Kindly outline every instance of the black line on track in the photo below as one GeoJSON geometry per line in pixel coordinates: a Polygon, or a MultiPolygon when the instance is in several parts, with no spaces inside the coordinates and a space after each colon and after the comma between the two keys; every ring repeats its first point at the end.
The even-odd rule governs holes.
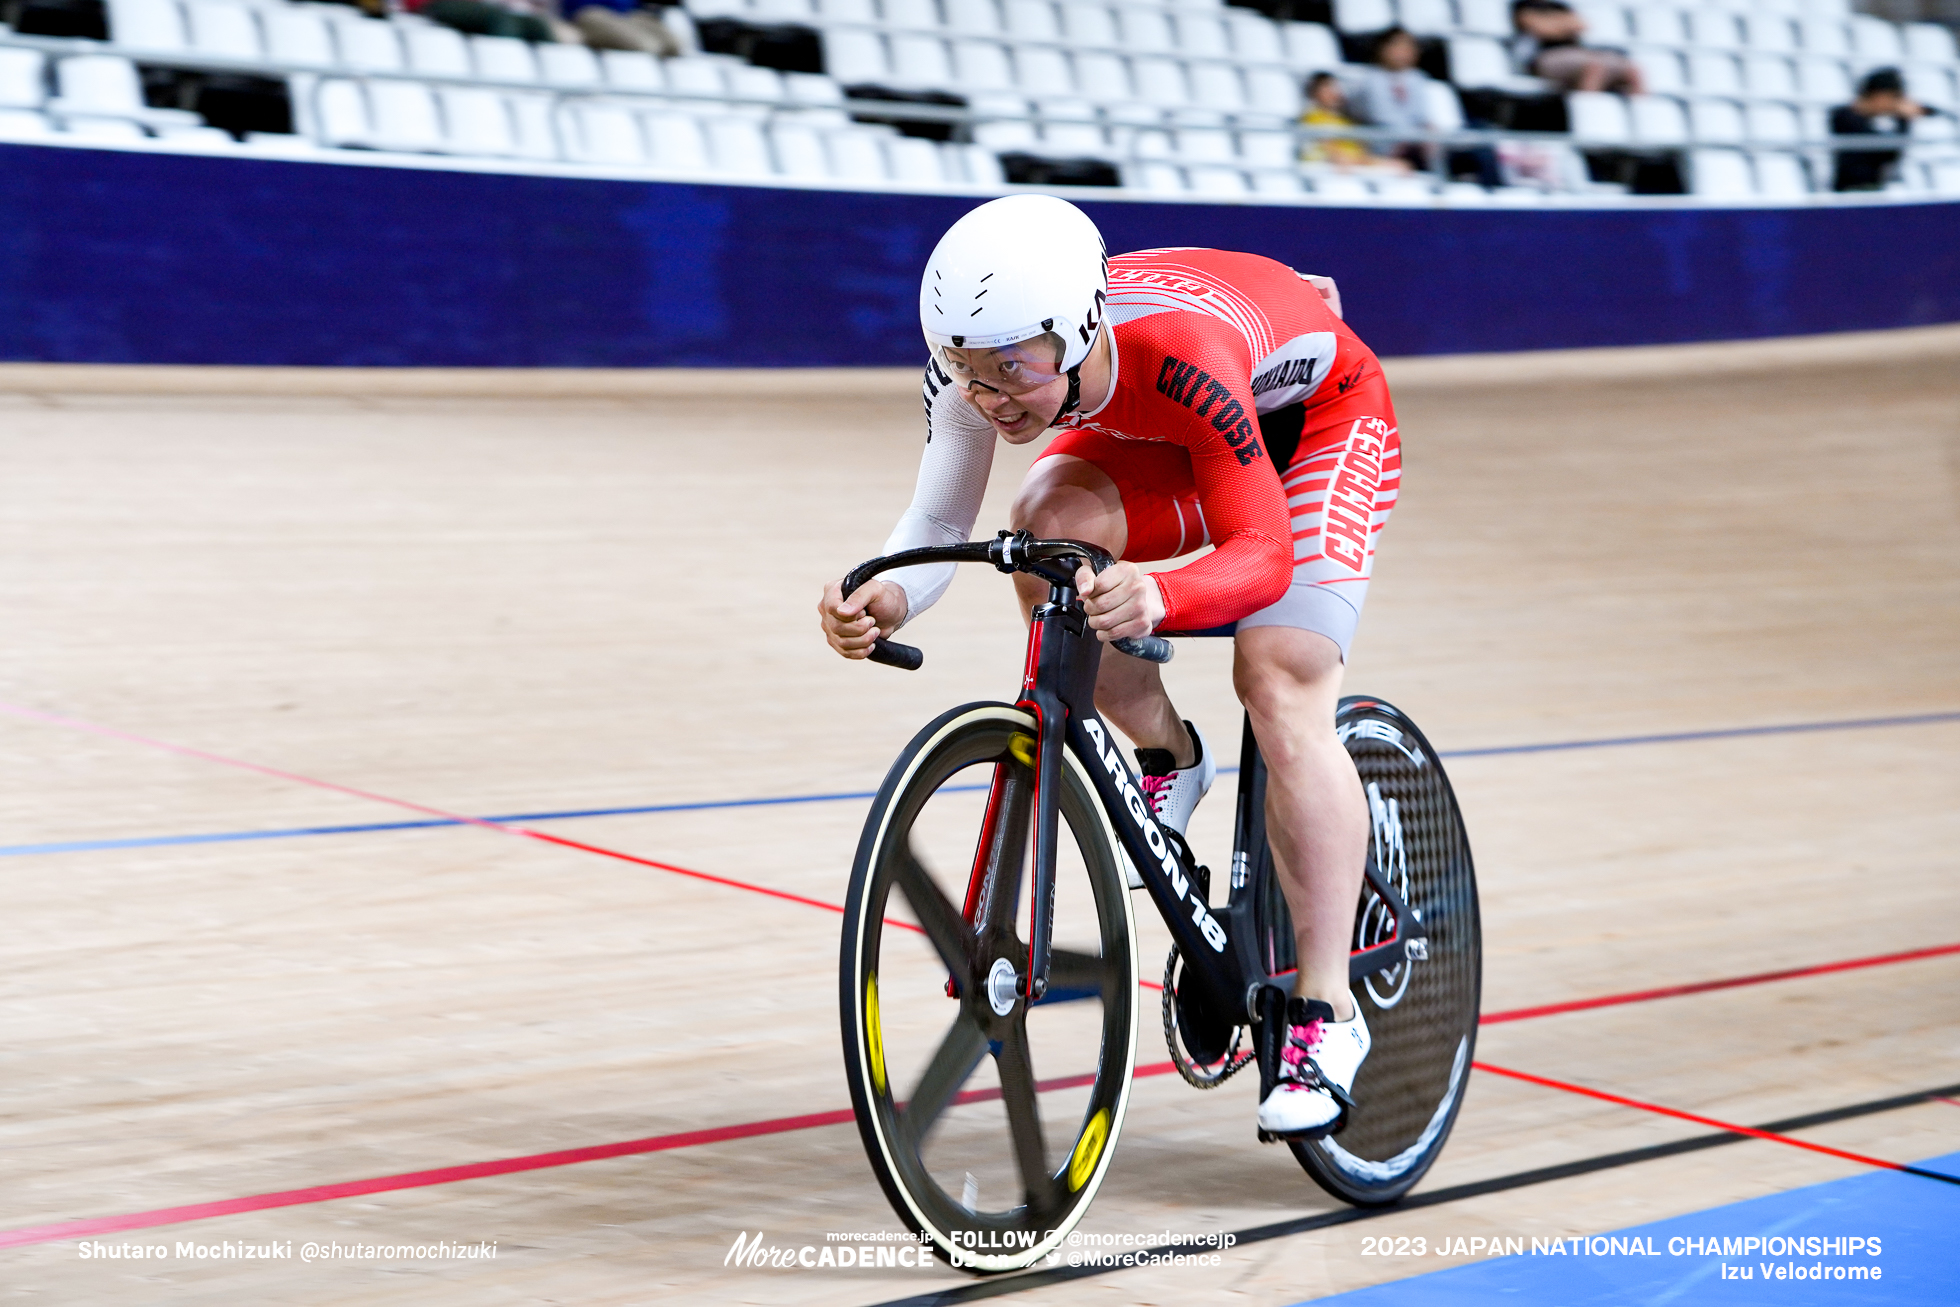
{"type": "MultiPolygon", "coordinates": [[[[1411,1195],[1390,1207],[1346,1208],[1233,1232],[1240,1246],[1531,1186],[1746,1141],[1755,1137],[1728,1132],[1717,1132],[1411,1195]]],[[[1077,1266],[1025,1272],[870,1305],[874,1307],[940,1307],[1004,1296],[1054,1284],[1144,1267],[1110,1266],[1077,1266]]],[[[1783,1133],[1918,1105],[1960,1092],[1960,1085],[1951,1085],[1811,1113],[1754,1126],[1755,1130],[1783,1133]]],[[[1167,1253],[1209,1253],[1219,1251],[1215,1243],[1187,1243],[1162,1246],[1152,1251],[1167,1253]]],[[[1902,1167],[1908,1173],[1960,1186],[1960,1178],[1915,1167],[1902,1167]]]]}

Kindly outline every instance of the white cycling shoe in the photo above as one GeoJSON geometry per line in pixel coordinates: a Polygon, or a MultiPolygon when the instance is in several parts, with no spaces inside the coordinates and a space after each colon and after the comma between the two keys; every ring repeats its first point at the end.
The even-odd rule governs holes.
{"type": "MultiPolygon", "coordinates": [[[[1186,721],[1185,726],[1198,753],[1191,767],[1175,769],[1173,752],[1163,749],[1137,749],[1136,754],[1140,771],[1140,787],[1158,825],[1183,836],[1192,813],[1210,788],[1216,776],[1216,762],[1201,733],[1193,723],[1186,721]]],[[[1129,888],[1142,888],[1143,882],[1126,854],[1124,860],[1129,888]]]]}
{"type": "Polygon", "coordinates": [[[1293,997],[1288,1002],[1285,1018],[1288,1028],[1278,1081],[1260,1106],[1257,1120],[1262,1133],[1284,1139],[1317,1138],[1339,1129],[1352,1102],[1348,1095],[1360,1067],[1371,1049],[1371,1038],[1358,1003],[1350,1021],[1336,1023],[1332,1006],[1324,1002],[1293,997]]]}

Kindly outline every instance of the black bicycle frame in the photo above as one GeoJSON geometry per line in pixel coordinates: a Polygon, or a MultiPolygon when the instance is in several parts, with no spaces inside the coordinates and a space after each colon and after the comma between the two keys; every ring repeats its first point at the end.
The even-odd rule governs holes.
{"type": "MultiPolygon", "coordinates": [[[[1060,782],[1064,748],[1074,751],[1089,773],[1111,824],[1175,940],[1185,968],[1214,1012],[1246,1014],[1248,1023],[1263,1019],[1262,990],[1288,987],[1292,971],[1273,971],[1259,954],[1255,902],[1259,885],[1249,869],[1263,830],[1263,769],[1250,728],[1245,733],[1232,873],[1227,903],[1212,908],[1188,845],[1159,827],[1128,760],[1094,709],[1094,692],[1104,646],[1087,623],[1074,583],[1075,566],[1086,561],[1098,573],[1113,560],[1082,541],[1036,541],[1025,533],[1002,532],[992,541],[914,550],[866,562],[845,579],[846,596],[880,572],[919,563],[989,561],[1002,571],[1034,574],[1050,584],[1049,600],[1032,610],[1018,707],[1028,710],[1036,722],[1034,851],[1028,965],[1017,986],[1021,994],[1039,1002],[1048,987],[1060,804],[1053,797],[1060,782]]],[[[1372,857],[1365,871],[1366,881],[1396,921],[1392,938],[1351,954],[1350,980],[1397,966],[1426,946],[1419,922],[1372,857]]],[[[921,665],[920,651],[880,640],[872,658],[909,669],[921,665]]],[[[1117,643],[1116,648],[1161,662],[1168,660],[1170,646],[1158,636],[1117,643]]]]}

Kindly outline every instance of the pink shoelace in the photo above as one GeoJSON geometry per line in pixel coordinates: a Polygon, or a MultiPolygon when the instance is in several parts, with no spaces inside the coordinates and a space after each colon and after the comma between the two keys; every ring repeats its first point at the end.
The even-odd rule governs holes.
{"type": "Polygon", "coordinates": [[[1289,1028],[1287,1041],[1281,1052],[1282,1061],[1294,1069],[1295,1079],[1290,1082],[1290,1087],[1304,1089],[1314,1088],[1299,1078],[1302,1074],[1301,1070],[1322,1042],[1322,1020],[1316,1019],[1304,1025],[1297,1025],[1289,1028]]]}
{"type": "Polygon", "coordinates": [[[1164,776],[1144,776],[1140,778],[1140,786],[1150,805],[1153,815],[1161,818],[1163,805],[1167,802],[1175,782],[1175,774],[1164,776]]]}

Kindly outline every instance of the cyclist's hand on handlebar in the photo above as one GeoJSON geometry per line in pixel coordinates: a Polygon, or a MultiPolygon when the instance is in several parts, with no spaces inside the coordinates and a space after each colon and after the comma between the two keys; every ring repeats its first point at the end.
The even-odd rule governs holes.
{"type": "Polygon", "coordinates": [[[864,659],[869,655],[876,639],[891,635],[904,622],[908,609],[905,591],[893,584],[873,578],[846,599],[841,593],[841,581],[830,582],[818,607],[825,636],[832,648],[848,659],[864,659]]]}
{"type": "Polygon", "coordinates": [[[1104,642],[1150,634],[1163,619],[1166,611],[1161,591],[1151,575],[1140,570],[1134,563],[1118,561],[1097,576],[1086,564],[1077,569],[1076,582],[1091,627],[1104,642]]]}

